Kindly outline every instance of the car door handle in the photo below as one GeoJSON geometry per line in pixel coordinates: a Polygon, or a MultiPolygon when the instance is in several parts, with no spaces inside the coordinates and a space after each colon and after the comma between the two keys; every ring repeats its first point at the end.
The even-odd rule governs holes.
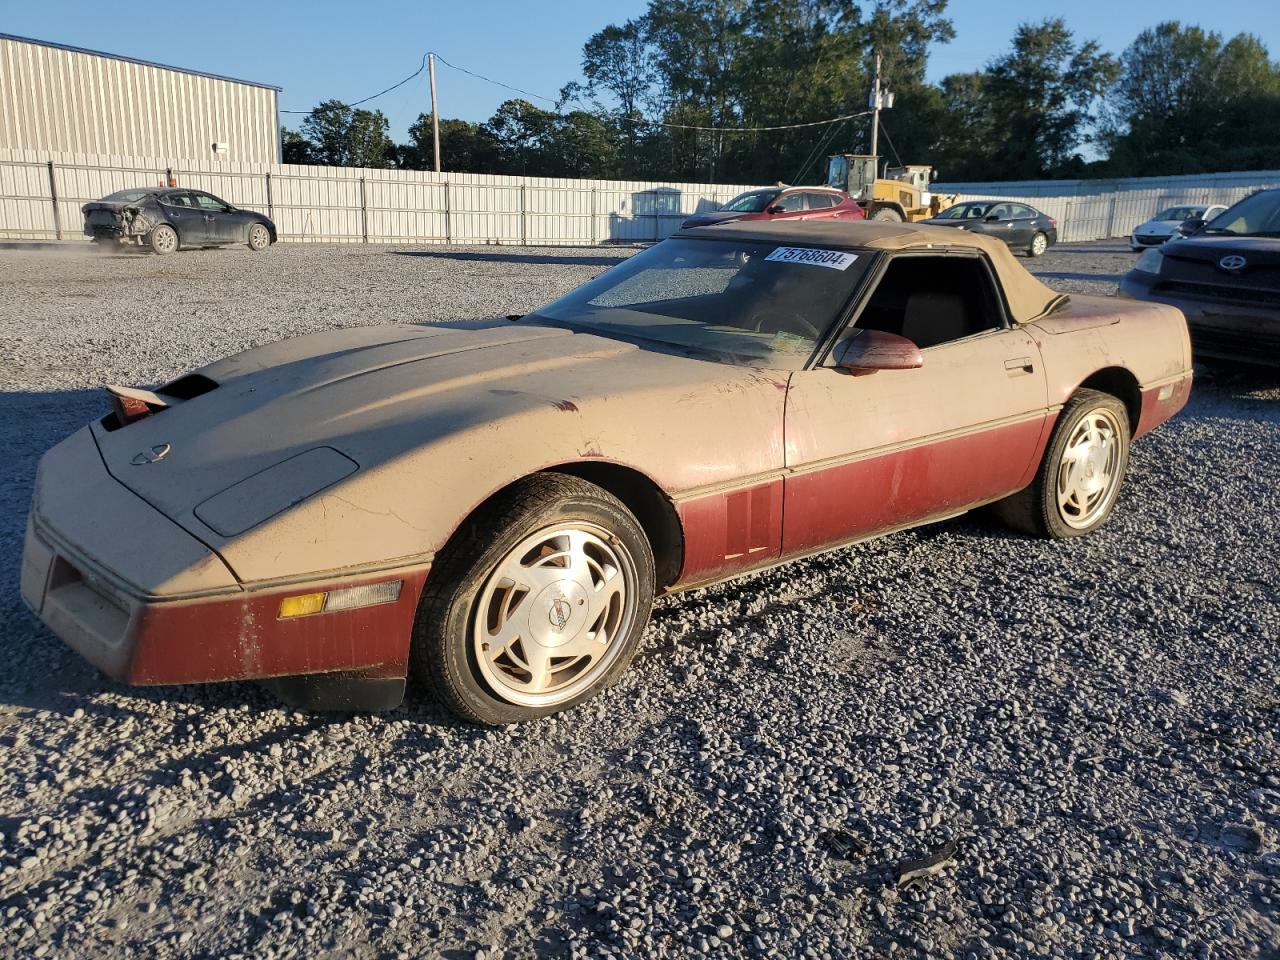
{"type": "Polygon", "coordinates": [[[1006,359],[1004,366],[1010,377],[1034,373],[1034,367],[1032,359],[1027,357],[1006,359]]]}

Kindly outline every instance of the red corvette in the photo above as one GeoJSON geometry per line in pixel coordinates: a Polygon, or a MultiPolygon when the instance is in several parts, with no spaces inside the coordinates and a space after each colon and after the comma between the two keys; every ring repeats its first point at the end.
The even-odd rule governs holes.
{"type": "Polygon", "coordinates": [[[390,707],[400,702],[411,667],[449,708],[468,720],[499,725],[567,709],[616,681],[633,658],[656,597],[990,504],[1015,528],[1055,540],[1090,533],[1105,523],[1119,497],[1132,442],[1178,412],[1191,390],[1190,346],[1184,315],[1167,305],[1055,293],[1025,271],[1002,242],[960,230],[875,223],[741,223],[682,231],[515,322],[480,330],[407,324],[339,329],[256,347],[151,390],[111,387],[112,410],[54,447],[40,463],[22,564],[21,596],[51,630],[111,676],[140,685],[266,679],[290,701],[312,707],[390,707]]]}
{"type": "Polygon", "coordinates": [[[865,211],[843,191],[822,187],[778,187],[748,191],[736,197],[719,210],[700,213],[686,219],[682,224],[682,228],[723,224],[736,221],[769,220],[865,220],[865,211]]]}

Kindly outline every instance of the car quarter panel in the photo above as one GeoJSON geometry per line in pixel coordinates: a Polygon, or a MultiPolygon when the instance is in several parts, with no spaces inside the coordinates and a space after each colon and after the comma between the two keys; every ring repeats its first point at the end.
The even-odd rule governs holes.
{"type": "Polygon", "coordinates": [[[1084,382],[1102,370],[1117,369],[1127,371],[1135,380],[1140,399],[1135,435],[1139,437],[1178,412],[1188,400],[1192,381],[1191,349],[1185,317],[1177,310],[1167,306],[1112,298],[1072,295],[1069,303],[1025,328],[1035,339],[1043,357],[1050,404],[1059,409],[1084,382]]]}

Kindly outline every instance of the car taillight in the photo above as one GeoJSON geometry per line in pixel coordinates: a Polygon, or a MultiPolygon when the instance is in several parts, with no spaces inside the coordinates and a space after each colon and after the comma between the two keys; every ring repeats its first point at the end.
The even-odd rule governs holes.
{"type": "Polygon", "coordinates": [[[1049,217],[1047,218],[1052,226],[1056,228],[1057,224],[1057,222],[1055,218],[1049,217]]]}

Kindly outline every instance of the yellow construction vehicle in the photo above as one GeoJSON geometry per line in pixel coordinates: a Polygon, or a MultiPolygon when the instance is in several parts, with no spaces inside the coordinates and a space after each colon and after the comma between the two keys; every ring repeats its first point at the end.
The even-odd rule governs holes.
{"type": "Polygon", "coordinates": [[[933,194],[930,187],[936,173],[929,165],[908,165],[886,168],[883,177],[877,177],[879,158],[871,155],[840,154],[829,157],[827,185],[845,191],[862,206],[868,219],[895,222],[915,222],[933,217],[956,201],[956,196],[933,194]]]}

